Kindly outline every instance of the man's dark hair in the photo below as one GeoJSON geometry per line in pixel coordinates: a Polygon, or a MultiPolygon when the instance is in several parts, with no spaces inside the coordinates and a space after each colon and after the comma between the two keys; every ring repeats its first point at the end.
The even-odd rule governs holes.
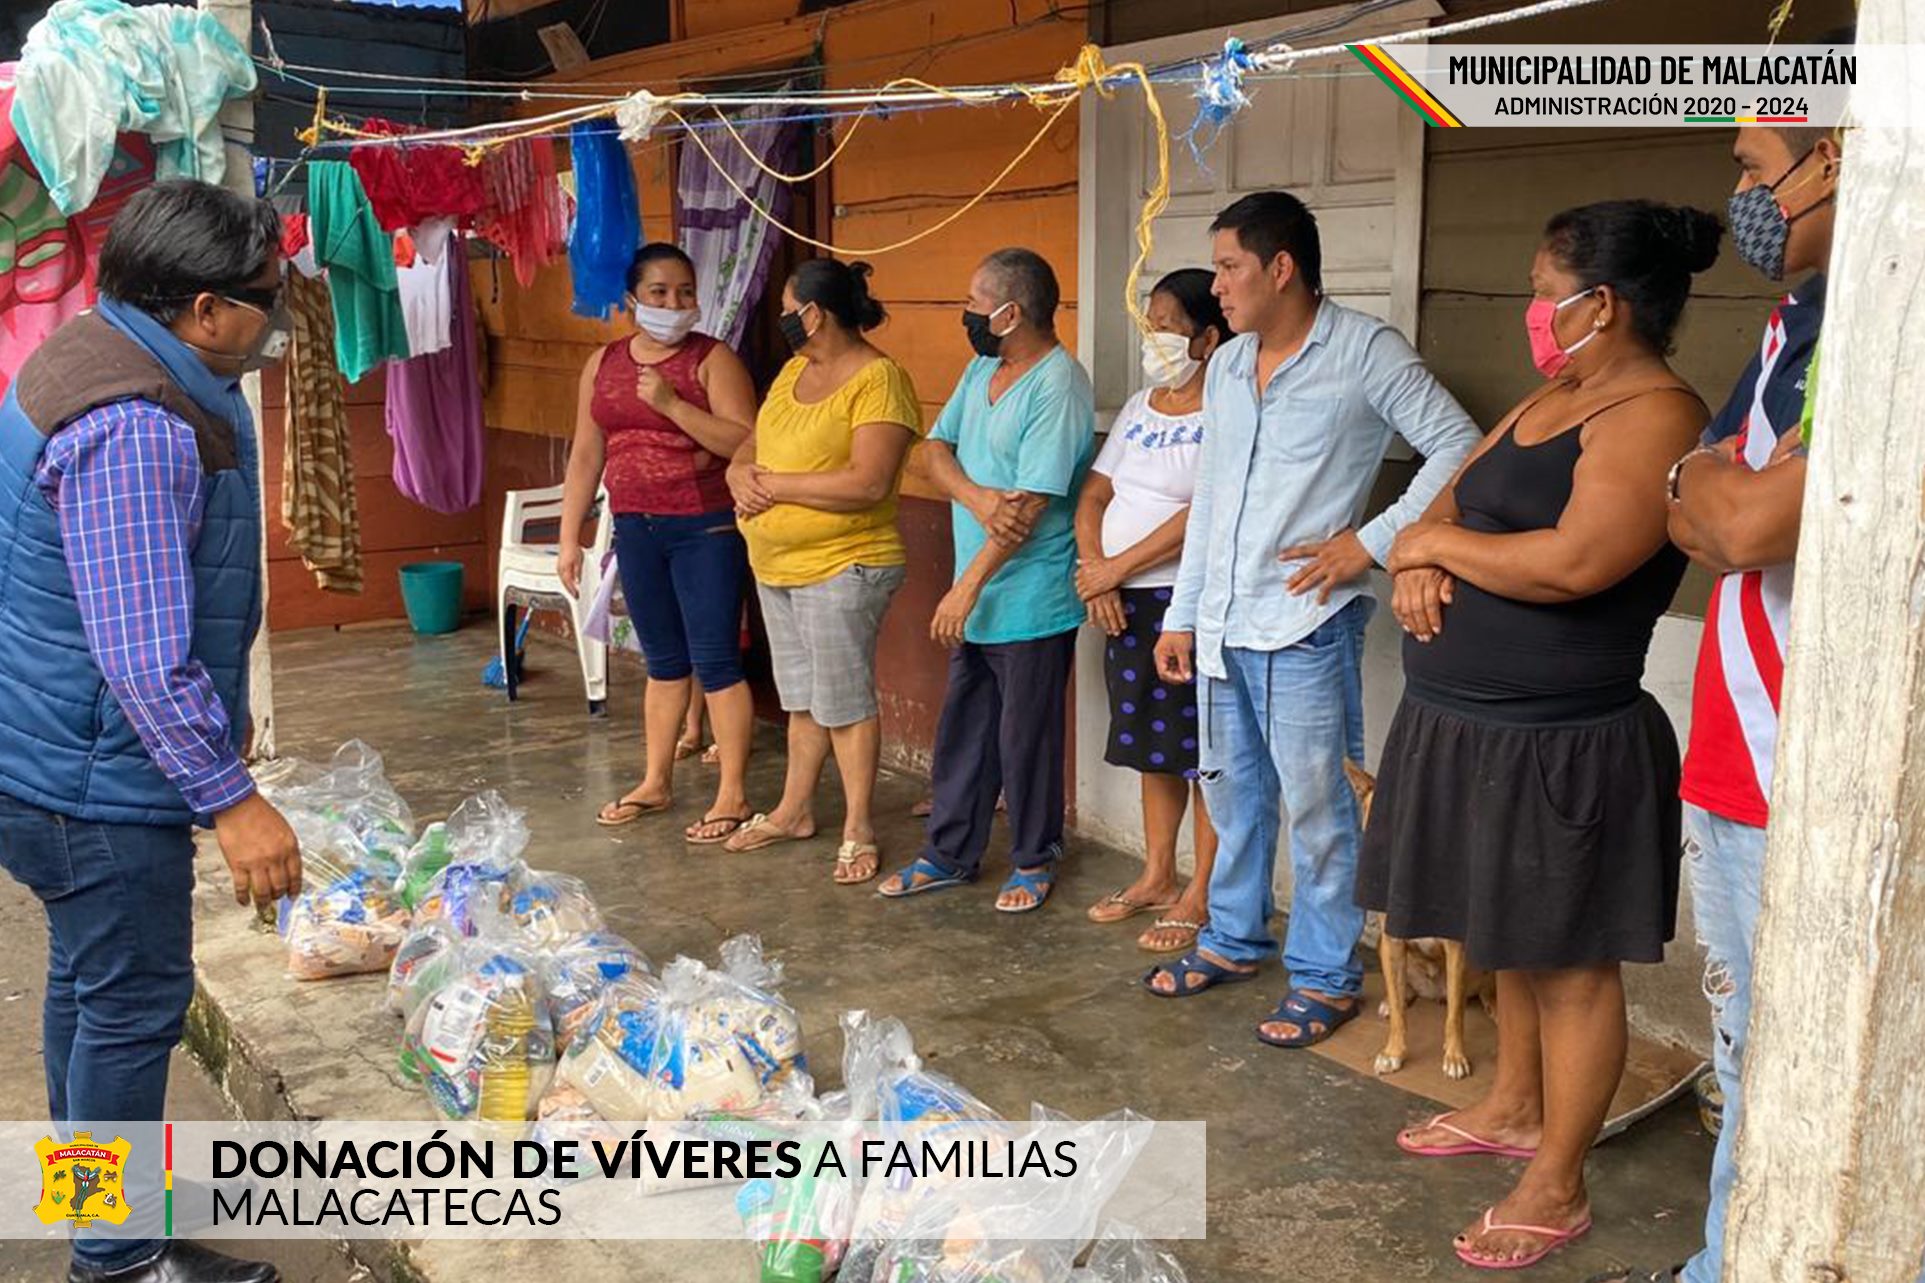
{"type": "Polygon", "coordinates": [[[280,254],[281,220],[272,204],[197,180],[181,179],[157,183],[133,196],[114,218],[101,251],[97,287],[107,297],[142,310],[164,324],[171,324],[200,293],[226,294],[244,288],[280,254]]]}
{"type": "MultiPolygon", "coordinates": [[[[1773,125],[1764,127],[1773,129],[1780,134],[1795,159],[1804,156],[1820,142],[1829,139],[1842,145],[1844,129],[1828,126],[1773,125]]],[[[1826,31],[1807,43],[1850,52],[1855,46],[1855,24],[1847,24],[1826,31]]]]}
{"type": "Polygon", "coordinates": [[[1551,256],[1587,288],[1607,284],[1630,305],[1633,329],[1655,352],[1669,353],[1675,329],[1690,292],[1692,276],[1714,265],[1723,230],[1716,216],[1698,209],[1643,200],[1615,200],[1568,209],[1549,219],[1543,241],[1551,256]]]}
{"type": "Polygon", "coordinates": [[[1031,324],[1044,331],[1052,331],[1055,314],[1060,302],[1060,289],[1053,269],[1042,256],[1027,248],[1014,247],[997,250],[986,257],[982,265],[995,279],[1006,300],[1019,303],[1025,317],[1031,324]]]}
{"type": "Polygon", "coordinates": [[[1239,245],[1267,266],[1280,253],[1289,252],[1305,285],[1316,295],[1322,294],[1320,237],[1314,215],[1297,197],[1281,190],[1250,193],[1223,210],[1209,226],[1210,233],[1226,230],[1235,231],[1239,245]]]}
{"type": "Polygon", "coordinates": [[[688,254],[676,245],[668,242],[651,242],[642,246],[633,257],[626,276],[626,289],[632,293],[637,289],[647,266],[652,262],[663,261],[676,261],[687,267],[693,275],[696,271],[694,263],[688,254]]]}

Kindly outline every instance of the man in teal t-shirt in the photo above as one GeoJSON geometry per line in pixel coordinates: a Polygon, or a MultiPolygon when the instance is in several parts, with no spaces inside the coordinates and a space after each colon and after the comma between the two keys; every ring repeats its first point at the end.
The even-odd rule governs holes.
{"type": "Polygon", "coordinates": [[[894,899],[975,881],[987,844],[999,794],[1004,795],[1012,835],[1011,874],[996,902],[999,911],[1024,912],[1041,907],[1053,885],[1064,825],[1066,702],[1078,628],[1087,613],[1074,588],[1074,498],[1094,453],[1094,397],[1088,376],[1055,337],[1058,284],[1049,264],[1031,250],[1006,248],[987,257],[972,279],[964,324],[976,353],[931,432],[926,457],[930,479],[951,501],[957,578],[932,617],[931,637],[953,649],[933,758],[934,805],[922,854],[884,883],[880,894],[894,899]]]}

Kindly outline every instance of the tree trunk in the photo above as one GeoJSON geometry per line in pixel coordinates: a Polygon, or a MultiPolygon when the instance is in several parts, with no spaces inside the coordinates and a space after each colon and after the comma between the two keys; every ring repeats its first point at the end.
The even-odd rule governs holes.
{"type": "MultiPolygon", "coordinates": [[[[1925,385],[1925,235],[1925,136],[1901,124],[1921,88],[1893,85],[1875,107],[1862,60],[1853,115],[1870,123],[1847,138],[1793,606],[1745,1081],[1745,1113],[1726,1246],[1725,1279],[1733,1283],[1911,1283],[1925,1254],[1925,818],[1925,385]]],[[[1863,0],[1858,47],[1925,42],[1925,0],[1863,0]]]]}

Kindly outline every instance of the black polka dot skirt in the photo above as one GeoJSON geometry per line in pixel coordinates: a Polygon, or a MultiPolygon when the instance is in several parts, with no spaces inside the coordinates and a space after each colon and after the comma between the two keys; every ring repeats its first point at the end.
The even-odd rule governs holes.
{"type": "Polygon", "coordinates": [[[1165,683],[1156,674],[1153,653],[1171,597],[1170,588],[1122,588],[1126,627],[1124,633],[1106,640],[1105,673],[1110,705],[1110,730],[1104,759],[1111,764],[1147,773],[1196,776],[1199,728],[1196,686],[1165,683]]]}

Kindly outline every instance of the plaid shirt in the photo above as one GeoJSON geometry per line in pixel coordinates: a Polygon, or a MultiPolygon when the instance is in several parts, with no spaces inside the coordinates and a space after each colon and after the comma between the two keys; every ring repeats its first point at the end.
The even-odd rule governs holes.
{"type": "Polygon", "coordinates": [[[202,527],[207,484],[191,426],[153,403],[136,400],[96,408],[51,437],[35,478],[58,517],[85,634],[104,679],[153,760],[199,815],[215,815],[252,795],[255,786],[233,745],[229,718],[205,669],[189,652],[194,624],[194,587],[189,555],[202,527]]]}

